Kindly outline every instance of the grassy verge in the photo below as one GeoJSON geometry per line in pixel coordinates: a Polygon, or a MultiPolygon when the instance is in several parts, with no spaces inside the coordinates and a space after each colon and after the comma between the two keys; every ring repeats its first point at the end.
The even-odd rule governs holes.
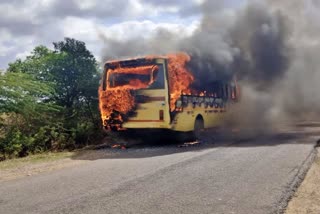
{"type": "Polygon", "coordinates": [[[41,163],[46,163],[62,159],[72,157],[74,154],[74,152],[59,152],[55,153],[45,153],[27,156],[27,157],[15,159],[11,159],[0,162],[0,170],[9,170],[9,169],[22,167],[26,165],[41,163]]]}

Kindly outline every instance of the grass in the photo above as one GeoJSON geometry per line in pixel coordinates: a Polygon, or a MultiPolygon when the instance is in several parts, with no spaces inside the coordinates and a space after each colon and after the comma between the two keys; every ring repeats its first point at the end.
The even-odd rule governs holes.
{"type": "Polygon", "coordinates": [[[8,169],[21,167],[29,164],[44,163],[50,162],[66,158],[69,158],[74,155],[74,152],[61,152],[53,153],[49,152],[51,153],[45,153],[27,156],[27,157],[15,159],[11,159],[0,162],[0,170],[4,170],[8,169]]]}

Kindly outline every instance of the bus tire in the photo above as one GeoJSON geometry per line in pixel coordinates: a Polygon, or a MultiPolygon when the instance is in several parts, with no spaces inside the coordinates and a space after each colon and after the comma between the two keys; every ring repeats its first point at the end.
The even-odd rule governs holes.
{"type": "Polygon", "coordinates": [[[197,140],[201,137],[202,132],[204,129],[204,123],[203,119],[201,115],[198,115],[195,121],[193,135],[194,135],[194,139],[197,140]]]}

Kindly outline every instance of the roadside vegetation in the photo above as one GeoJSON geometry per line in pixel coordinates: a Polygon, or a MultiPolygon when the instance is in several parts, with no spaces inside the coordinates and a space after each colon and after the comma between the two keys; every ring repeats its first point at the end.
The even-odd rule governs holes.
{"type": "Polygon", "coordinates": [[[100,78],[97,61],[89,50],[87,50],[85,43],[71,38],[65,38],[65,40],[53,43],[54,49],[52,50],[44,46],[38,46],[23,60],[19,59],[9,64],[7,71],[0,74],[0,160],[18,157],[24,157],[30,154],[35,154],[50,151],[72,150],[78,148],[94,143],[101,137],[97,92],[100,78]]]}

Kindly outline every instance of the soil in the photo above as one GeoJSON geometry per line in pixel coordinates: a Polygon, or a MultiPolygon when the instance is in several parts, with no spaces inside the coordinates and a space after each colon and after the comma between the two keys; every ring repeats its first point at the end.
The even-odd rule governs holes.
{"type": "Polygon", "coordinates": [[[285,213],[288,214],[319,214],[320,212],[320,156],[318,153],[318,155],[313,165],[312,165],[305,178],[301,185],[289,203],[287,209],[285,213]]]}
{"type": "Polygon", "coordinates": [[[11,180],[19,178],[33,175],[41,173],[55,170],[67,167],[69,167],[81,164],[85,162],[86,161],[80,160],[73,160],[70,158],[63,158],[63,159],[46,162],[38,163],[27,163],[21,166],[15,168],[3,169],[0,170],[0,181],[4,181],[11,180]]]}
{"type": "MultiPolygon", "coordinates": [[[[98,146],[96,147],[92,147],[96,149],[85,149],[80,151],[72,152],[72,155],[69,155],[69,157],[59,157],[55,160],[47,159],[42,160],[39,162],[26,161],[22,163],[16,164],[12,164],[12,166],[5,168],[0,168],[0,182],[5,181],[12,180],[24,177],[31,176],[41,173],[47,172],[69,167],[77,166],[83,164],[89,163],[90,161],[113,156],[126,149],[125,146],[123,149],[123,146],[112,149],[107,152],[100,150],[98,146]]],[[[100,145],[101,149],[106,147],[109,149],[110,145],[100,145]]]]}

